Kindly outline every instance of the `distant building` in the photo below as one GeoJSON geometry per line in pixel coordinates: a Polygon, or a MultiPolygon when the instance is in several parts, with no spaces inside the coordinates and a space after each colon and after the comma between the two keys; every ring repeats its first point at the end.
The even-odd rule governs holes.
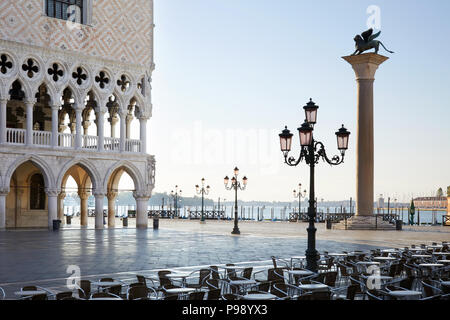
{"type": "Polygon", "coordinates": [[[448,204],[447,197],[442,196],[444,197],[420,197],[413,199],[415,207],[419,209],[425,209],[429,208],[429,209],[433,208],[438,209],[447,209],[448,204]]]}
{"type": "Polygon", "coordinates": [[[382,195],[380,195],[379,199],[378,197],[377,206],[379,208],[384,208],[384,199],[382,195]]]}

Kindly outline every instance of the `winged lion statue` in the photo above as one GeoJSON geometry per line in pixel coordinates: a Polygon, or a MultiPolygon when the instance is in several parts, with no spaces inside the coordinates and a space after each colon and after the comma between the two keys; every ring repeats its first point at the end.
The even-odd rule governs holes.
{"type": "Polygon", "coordinates": [[[381,31],[377,32],[378,33],[373,34],[373,29],[371,28],[360,35],[356,35],[354,39],[355,43],[356,50],[355,51],[352,55],[357,55],[361,54],[366,51],[371,49],[375,49],[375,53],[378,53],[380,44],[387,52],[391,53],[395,53],[393,51],[389,51],[380,40],[375,40],[381,33],[381,31]]]}

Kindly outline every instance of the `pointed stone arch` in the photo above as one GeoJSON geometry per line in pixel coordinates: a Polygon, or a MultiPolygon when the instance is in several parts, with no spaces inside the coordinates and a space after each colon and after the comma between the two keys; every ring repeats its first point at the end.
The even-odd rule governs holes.
{"type": "Polygon", "coordinates": [[[133,165],[130,161],[124,160],[118,162],[111,167],[108,171],[103,182],[103,186],[105,190],[109,189],[113,183],[116,183],[115,179],[120,178],[120,177],[123,172],[120,172],[122,170],[128,174],[134,182],[135,188],[137,192],[144,190],[145,182],[138,168],[133,165]],[[119,172],[120,176],[116,176],[119,172]]]}
{"type": "Polygon", "coordinates": [[[19,166],[29,161],[41,170],[43,175],[46,188],[51,189],[55,189],[55,182],[53,172],[49,165],[43,160],[39,157],[35,155],[28,155],[14,161],[9,167],[5,175],[4,183],[9,185],[11,178],[13,174],[19,166]]]}

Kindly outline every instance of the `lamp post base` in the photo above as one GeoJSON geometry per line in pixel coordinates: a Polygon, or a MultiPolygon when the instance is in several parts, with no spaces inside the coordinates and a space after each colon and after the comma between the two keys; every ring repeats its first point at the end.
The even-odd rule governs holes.
{"type": "Polygon", "coordinates": [[[200,224],[206,224],[206,221],[204,220],[200,220],[200,224]]]}
{"type": "Polygon", "coordinates": [[[231,233],[236,235],[240,235],[240,231],[238,227],[237,229],[236,226],[231,233]]]}

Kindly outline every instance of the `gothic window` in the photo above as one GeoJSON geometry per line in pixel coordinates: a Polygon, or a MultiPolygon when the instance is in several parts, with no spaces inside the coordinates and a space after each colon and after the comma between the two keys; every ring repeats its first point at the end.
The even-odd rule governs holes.
{"type": "Polygon", "coordinates": [[[86,0],[46,0],[46,8],[45,8],[47,16],[59,19],[68,20],[79,23],[86,24],[86,0]]]}
{"type": "Polygon", "coordinates": [[[44,210],[45,208],[45,187],[43,175],[38,173],[39,174],[35,174],[31,177],[30,188],[30,210],[44,210]]]}

